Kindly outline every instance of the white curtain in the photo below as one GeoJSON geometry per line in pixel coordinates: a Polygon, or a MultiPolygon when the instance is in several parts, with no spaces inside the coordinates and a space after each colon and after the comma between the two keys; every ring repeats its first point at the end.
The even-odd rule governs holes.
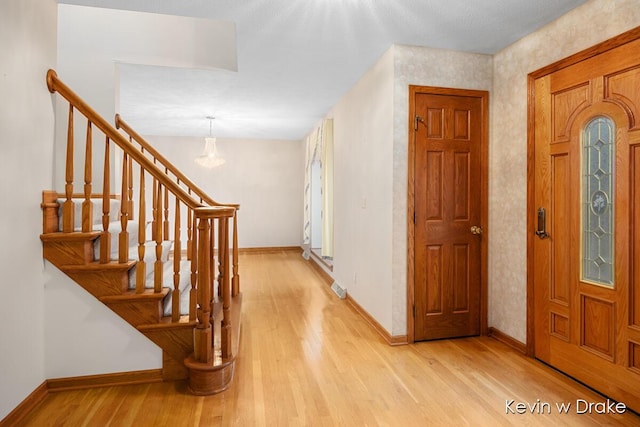
{"type": "Polygon", "coordinates": [[[303,233],[303,248],[306,253],[309,249],[310,241],[310,206],[311,162],[312,162],[310,148],[311,135],[308,135],[305,139],[305,162],[304,185],[304,210],[303,233]]]}
{"type": "Polygon", "coordinates": [[[320,136],[320,130],[318,127],[305,138],[305,164],[304,187],[304,201],[303,244],[305,250],[308,250],[311,242],[311,189],[311,175],[312,165],[317,155],[320,136]]]}
{"type": "Polygon", "coordinates": [[[323,121],[321,134],[322,136],[322,156],[321,160],[322,168],[322,248],[321,253],[322,257],[333,258],[333,119],[328,119],[323,121]]]}
{"type": "Polygon", "coordinates": [[[305,161],[304,194],[303,248],[306,257],[310,251],[312,227],[311,220],[312,165],[316,161],[320,161],[321,167],[322,219],[321,229],[322,233],[322,243],[321,256],[328,258],[333,258],[333,119],[327,119],[305,138],[305,161]]]}

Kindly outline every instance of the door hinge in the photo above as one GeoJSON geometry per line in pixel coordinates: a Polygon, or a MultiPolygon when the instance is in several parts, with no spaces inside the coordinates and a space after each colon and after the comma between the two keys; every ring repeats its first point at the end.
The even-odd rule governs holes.
{"type": "Polygon", "coordinates": [[[413,317],[415,318],[417,313],[416,312],[416,307],[417,306],[413,305],[413,317]]]}

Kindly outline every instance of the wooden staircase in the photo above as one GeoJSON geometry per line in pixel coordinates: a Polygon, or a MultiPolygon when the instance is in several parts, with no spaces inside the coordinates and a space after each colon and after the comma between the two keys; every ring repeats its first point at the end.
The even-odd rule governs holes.
{"type": "Polygon", "coordinates": [[[163,350],[163,379],[168,380],[188,379],[193,394],[211,394],[227,389],[232,379],[238,349],[242,297],[239,288],[237,233],[237,205],[216,203],[117,116],[116,120],[126,136],[101,117],[63,83],[52,69],[48,71],[47,84],[52,93],[58,92],[69,104],[65,192],[44,191],[42,203],[43,217],[43,254],[45,258],[163,350]],[[103,133],[102,193],[93,193],[94,133],[103,133]],[[76,153],[75,134],[78,112],[87,120],[84,153],[76,153]],[[74,193],[74,161],[79,157],[84,158],[83,193],[74,193]],[[118,161],[122,164],[122,174],[117,176],[112,165],[118,161]],[[120,180],[120,192],[114,192],[112,182],[120,180]],[[151,216],[146,211],[146,206],[151,206],[151,216]]]}

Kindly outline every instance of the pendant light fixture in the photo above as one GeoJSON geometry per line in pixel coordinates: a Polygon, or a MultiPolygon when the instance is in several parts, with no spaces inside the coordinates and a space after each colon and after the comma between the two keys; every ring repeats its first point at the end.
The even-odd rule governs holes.
{"type": "Polygon", "coordinates": [[[195,158],[195,162],[199,165],[203,167],[211,169],[221,165],[225,163],[226,161],[220,157],[217,151],[216,142],[216,138],[212,136],[212,124],[215,117],[209,116],[205,117],[209,120],[210,127],[209,132],[209,136],[205,138],[205,144],[203,152],[201,155],[195,158]]]}

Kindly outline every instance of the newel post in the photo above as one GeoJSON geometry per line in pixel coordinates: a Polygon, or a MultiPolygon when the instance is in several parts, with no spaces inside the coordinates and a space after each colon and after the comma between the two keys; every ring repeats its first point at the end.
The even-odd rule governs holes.
{"type": "Polygon", "coordinates": [[[222,267],[222,279],[220,285],[222,289],[223,318],[221,326],[221,350],[223,359],[227,359],[233,356],[232,351],[232,347],[231,310],[231,285],[230,280],[228,232],[229,232],[229,217],[224,217],[219,219],[221,225],[220,229],[222,234],[219,238],[220,246],[218,249],[222,267]]]}
{"type": "Polygon", "coordinates": [[[238,259],[239,254],[238,243],[238,227],[237,223],[238,219],[238,209],[236,208],[233,215],[233,251],[232,255],[233,263],[232,291],[232,296],[234,297],[238,295],[240,291],[239,260],[238,259]]]}
{"type": "Polygon", "coordinates": [[[197,241],[198,239],[197,258],[198,267],[197,282],[197,325],[194,331],[194,358],[197,362],[206,363],[212,361],[213,333],[212,326],[210,321],[211,311],[211,300],[213,296],[211,291],[210,274],[211,259],[210,248],[210,220],[206,217],[200,217],[196,209],[195,216],[198,223],[197,229],[198,231],[197,241]]]}
{"type": "Polygon", "coordinates": [[[43,191],[41,207],[43,211],[43,234],[59,232],[59,204],[57,200],[57,193],[54,191],[43,191]]]}

